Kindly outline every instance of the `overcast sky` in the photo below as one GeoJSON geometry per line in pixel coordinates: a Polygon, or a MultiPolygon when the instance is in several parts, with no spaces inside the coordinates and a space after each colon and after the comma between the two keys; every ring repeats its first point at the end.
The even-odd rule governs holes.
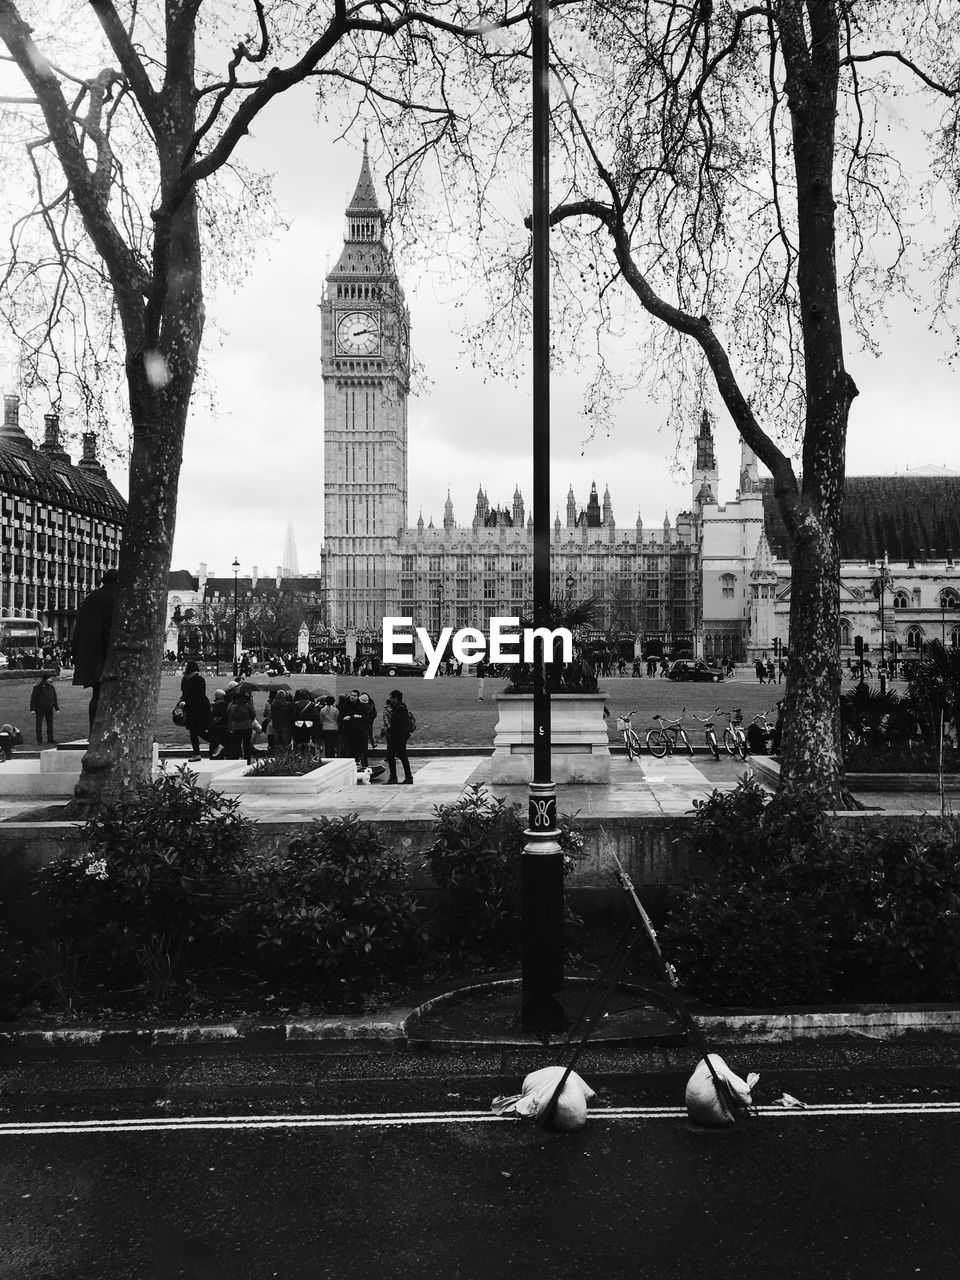
{"type": "MultiPolygon", "coordinates": [[[[281,98],[254,129],[245,158],[274,171],[276,200],[291,227],[251,256],[249,275],[242,289],[211,298],[207,309],[223,331],[221,340],[211,324],[207,366],[217,407],[212,412],[205,397],[197,397],[186,439],[173,567],[229,574],[235,556],[244,572],[273,573],[281,559],[288,522],[294,527],[301,572],[319,570],[323,528],[323,399],[319,339],[323,278],[342,246],[345,209],[360,173],[361,151],[313,122],[306,93],[281,98]]],[[[448,487],[458,523],[470,524],[478,485],[484,485],[492,504],[509,503],[516,483],[530,502],[531,400],[528,380],[484,379],[460,348],[460,316],[441,260],[432,274],[400,272],[412,315],[412,345],[430,380],[429,390],[412,397],[409,406],[409,525],[420,513],[440,524],[448,487]]],[[[960,471],[960,386],[922,317],[905,305],[893,311],[880,360],[857,350],[852,333],[847,338],[848,366],[860,390],[850,419],[848,473],[892,472],[933,463],[960,471]]],[[[675,431],[664,423],[666,407],[635,395],[623,404],[603,437],[589,441],[582,413],[582,379],[573,373],[553,379],[551,511],[564,512],[568,484],[585,506],[591,482],[610,487],[616,523],[633,527],[639,510],[647,527],[690,507],[689,456],[677,471],[675,431]]],[[[739,441],[722,413],[716,423],[721,501],[733,498],[739,470],[739,441]]],[[[42,425],[43,404],[29,405],[29,421],[42,425]]],[[[113,475],[123,493],[126,477],[113,475]]]]}

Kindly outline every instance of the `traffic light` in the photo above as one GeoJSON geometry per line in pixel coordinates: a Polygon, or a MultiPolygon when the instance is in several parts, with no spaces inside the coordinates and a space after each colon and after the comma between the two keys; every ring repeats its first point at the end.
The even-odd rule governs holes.
{"type": "Polygon", "coordinates": [[[889,643],[890,652],[892,657],[896,657],[899,647],[897,640],[894,638],[892,638],[889,643]]]}
{"type": "Polygon", "coordinates": [[[780,656],[781,642],[779,637],[775,637],[773,640],[773,647],[774,657],[778,659],[780,656]]]}
{"type": "Polygon", "coordinates": [[[864,651],[863,638],[860,634],[854,637],[854,645],[855,655],[858,657],[862,657],[864,651]]]}

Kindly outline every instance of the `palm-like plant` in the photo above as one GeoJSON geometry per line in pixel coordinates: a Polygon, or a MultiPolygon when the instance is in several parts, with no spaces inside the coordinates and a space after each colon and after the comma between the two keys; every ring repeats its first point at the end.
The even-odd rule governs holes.
{"type": "MultiPolygon", "coordinates": [[[[547,686],[551,692],[595,692],[598,685],[588,645],[583,633],[595,628],[600,611],[599,597],[592,597],[575,604],[568,595],[552,602],[545,625],[551,629],[566,628],[573,636],[574,661],[569,664],[554,661],[547,664],[547,686]]],[[[533,690],[533,664],[522,661],[511,669],[510,681],[506,691],[514,693],[527,693],[533,690]]],[[[531,628],[536,624],[528,617],[521,617],[520,629],[531,628]]]]}
{"type": "Polygon", "coordinates": [[[911,682],[908,697],[920,720],[926,739],[938,739],[941,720],[956,722],[960,711],[960,648],[946,648],[940,641],[932,640],[926,644],[917,674],[911,682]]]}

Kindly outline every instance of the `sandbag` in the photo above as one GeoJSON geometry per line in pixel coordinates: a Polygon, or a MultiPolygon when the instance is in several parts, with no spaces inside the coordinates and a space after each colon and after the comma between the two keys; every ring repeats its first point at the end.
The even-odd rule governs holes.
{"type": "MultiPolygon", "coordinates": [[[[521,1094],[511,1098],[496,1098],[492,1108],[499,1114],[516,1114],[535,1120],[549,1103],[565,1071],[563,1066],[550,1066],[531,1073],[524,1079],[521,1094]]],[[[577,1073],[570,1071],[550,1116],[549,1126],[559,1131],[570,1132],[583,1127],[587,1117],[587,1101],[596,1094],[577,1073]]]]}
{"type": "Polygon", "coordinates": [[[687,1083],[685,1094],[685,1100],[688,1116],[692,1123],[708,1127],[719,1127],[731,1124],[752,1106],[752,1089],[759,1080],[759,1073],[750,1073],[745,1081],[736,1075],[718,1055],[710,1053],[709,1058],[717,1077],[726,1084],[731,1096],[733,1115],[725,1100],[718,1097],[714,1079],[706,1059],[701,1059],[687,1083]]]}

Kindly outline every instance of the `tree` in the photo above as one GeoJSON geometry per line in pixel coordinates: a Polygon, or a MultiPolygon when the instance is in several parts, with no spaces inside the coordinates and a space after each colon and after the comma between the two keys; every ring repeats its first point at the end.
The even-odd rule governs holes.
{"type": "MultiPolygon", "coordinates": [[[[839,731],[839,525],[843,498],[847,424],[857,389],[844,355],[844,317],[868,347],[886,295],[906,286],[908,201],[920,198],[889,150],[901,125],[887,132],[886,100],[909,89],[944,109],[932,163],[934,179],[957,196],[958,68],[953,40],[960,12],[956,4],[839,0],[782,0],[739,6],[717,0],[606,0],[592,10],[588,28],[554,23],[552,65],[560,89],[553,117],[559,136],[552,187],[565,193],[552,211],[556,289],[568,291],[557,311],[579,319],[570,346],[582,346],[585,317],[600,330],[624,322],[630,300],[652,324],[644,332],[642,364],[674,393],[672,408],[694,422],[708,394],[719,396],[742,438],[768,468],[791,543],[792,586],[782,781],[816,786],[838,800],[845,797],[839,731]],[[794,439],[800,439],[800,475],[789,457],[794,439]]],[[[945,306],[960,258],[960,231],[952,228],[937,297],[945,306]]],[[[594,411],[600,414],[611,381],[603,373],[595,388],[594,411]]],[[[524,283],[524,261],[508,263],[515,286],[524,283]]]]}
{"type": "Polygon", "coordinates": [[[34,205],[13,222],[4,280],[7,317],[24,339],[24,359],[36,370],[46,354],[59,375],[68,362],[61,334],[95,376],[78,376],[83,395],[91,398],[112,360],[122,361],[126,404],[132,430],[128,519],[122,548],[116,624],[102,684],[99,710],[76,795],[83,806],[118,797],[148,774],[160,677],[166,598],[184,434],[200,360],[205,318],[204,264],[226,261],[239,210],[258,211],[264,185],[239,167],[240,144],[260,113],[279,95],[312,78],[331,99],[357,92],[400,142],[415,133],[414,162],[455,122],[446,80],[458,51],[468,60],[480,34],[517,27],[520,45],[527,39],[524,5],[463,7],[459,0],[423,10],[382,0],[303,5],[287,0],[257,0],[224,6],[209,0],[90,0],[83,4],[40,0],[0,0],[0,39],[25,85],[1,103],[6,134],[22,144],[35,187],[34,205]],[[232,181],[228,199],[217,193],[232,181]]]}

